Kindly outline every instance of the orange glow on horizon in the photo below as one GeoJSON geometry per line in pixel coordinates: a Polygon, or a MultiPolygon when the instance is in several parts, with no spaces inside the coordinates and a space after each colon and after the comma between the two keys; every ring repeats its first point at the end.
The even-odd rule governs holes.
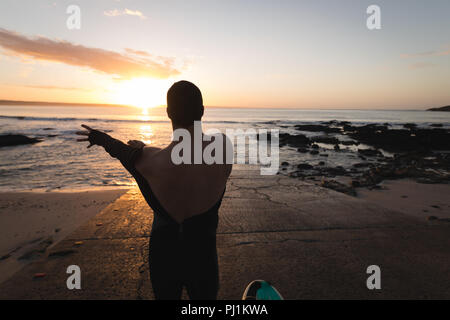
{"type": "Polygon", "coordinates": [[[143,115],[148,115],[148,109],[160,106],[166,104],[166,93],[172,81],[165,80],[146,78],[134,78],[134,79],[122,81],[115,84],[113,86],[110,90],[112,92],[110,100],[117,104],[129,105],[142,108],[143,112],[143,115]]]}

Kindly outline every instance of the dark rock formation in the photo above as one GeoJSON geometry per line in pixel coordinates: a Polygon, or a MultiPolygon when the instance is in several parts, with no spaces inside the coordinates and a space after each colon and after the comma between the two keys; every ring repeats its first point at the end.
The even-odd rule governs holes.
{"type": "Polygon", "coordinates": [[[372,149],[358,149],[358,153],[364,156],[372,157],[377,156],[383,155],[382,154],[380,151],[372,149]]]}
{"type": "Polygon", "coordinates": [[[287,145],[289,146],[298,148],[302,147],[309,146],[311,143],[310,139],[304,135],[298,134],[300,135],[292,135],[288,133],[280,133],[279,138],[280,147],[281,146],[287,145]]]}
{"type": "Polygon", "coordinates": [[[314,168],[313,166],[306,163],[301,163],[303,164],[298,164],[297,167],[297,169],[304,170],[310,170],[314,168]]]}
{"type": "Polygon", "coordinates": [[[386,126],[374,125],[359,126],[361,127],[352,126],[348,126],[344,129],[349,136],[358,141],[372,146],[376,148],[380,148],[388,151],[399,152],[404,151],[402,152],[421,150],[450,150],[450,130],[441,128],[425,129],[420,129],[413,126],[407,126],[411,129],[390,129],[386,126]]]}
{"type": "Polygon", "coordinates": [[[28,137],[24,135],[14,134],[8,134],[6,135],[0,135],[0,147],[21,145],[37,143],[42,141],[41,139],[33,138],[28,137]]]}
{"type": "Polygon", "coordinates": [[[315,136],[317,137],[312,137],[311,140],[315,142],[323,143],[328,144],[334,144],[332,145],[338,144],[340,143],[339,139],[335,138],[337,137],[327,136],[315,136]]]}

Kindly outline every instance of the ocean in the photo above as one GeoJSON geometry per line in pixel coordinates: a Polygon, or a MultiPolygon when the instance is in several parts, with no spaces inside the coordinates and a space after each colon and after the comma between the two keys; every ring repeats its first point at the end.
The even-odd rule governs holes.
{"type": "MultiPolygon", "coordinates": [[[[135,185],[131,177],[116,159],[112,159],[101,147],[86,148],[87,143],[76,142],[75,132],[81,129],[80,125],[85,124],[103,131],[125,142],[129,140],[139,140],[158,147],[163,147],[169,143],[171,138],[171,126],[165,112],[165,108],[154,108],[146,111],[138,108],[129,107],[41,106],[0,106],[0,134],[22,134],[43,139],[41,143],[0,148],[0,191],[63,191],[129,187],[135,185]]],[[[389,123],[398,128],[405,123],[414,123],[425,127],[435,123],[441,123],[445,127],[450,127],[450,113],[409,110],[405,111],[389,110],[329,110],[218,108],[206,108],[203,123],[204,129],[216,128],[224,132],[228,129],[265,129],[278,128],[282,132],[293,133],[289,126],[296,124],[312,124],[331,120],[348,121],[355,124],[380,123],[389,123]]],[[[280,160],[303,161],[314,165],[317,159],[309,155],[302,155],[288,148],[280,150],[280,160]]],[[[329,157],[325,160],[335,165],[350,164],[352,151],[350,146],[347,153],[329,157]]],[[[321,145],[325,150],[331,146],[321,145]]]]}

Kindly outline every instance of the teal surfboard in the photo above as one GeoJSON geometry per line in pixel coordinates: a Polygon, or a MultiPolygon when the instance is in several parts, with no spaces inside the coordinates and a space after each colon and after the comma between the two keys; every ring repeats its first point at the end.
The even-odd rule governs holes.
{"type": "Polygon", "coordinates": [[[263,280],[255,280],[250,282],[246,288],[242,297],[242,300],[283,300],[283,298],[276,288],[268,282],[263,280]]]}

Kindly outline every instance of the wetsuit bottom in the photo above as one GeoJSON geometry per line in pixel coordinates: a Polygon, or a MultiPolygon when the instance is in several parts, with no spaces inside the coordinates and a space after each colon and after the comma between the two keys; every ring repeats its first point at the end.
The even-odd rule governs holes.
{"type": "Polygon", "coordinates": [[[169,300],[177,300],[181,298],[182,290],[183,286],[186,287],[189,298],[195,300],[205,300],[216,299],[219,287],[218,262],[216,244],[216,233],[206,233],[196,228],[184,228],[184,230],[180,231],[179,225],[170,225],[152,231],[150,238],[149,253],[149,258],[150,276],[154,294],[156,299],[169,300]]]}

